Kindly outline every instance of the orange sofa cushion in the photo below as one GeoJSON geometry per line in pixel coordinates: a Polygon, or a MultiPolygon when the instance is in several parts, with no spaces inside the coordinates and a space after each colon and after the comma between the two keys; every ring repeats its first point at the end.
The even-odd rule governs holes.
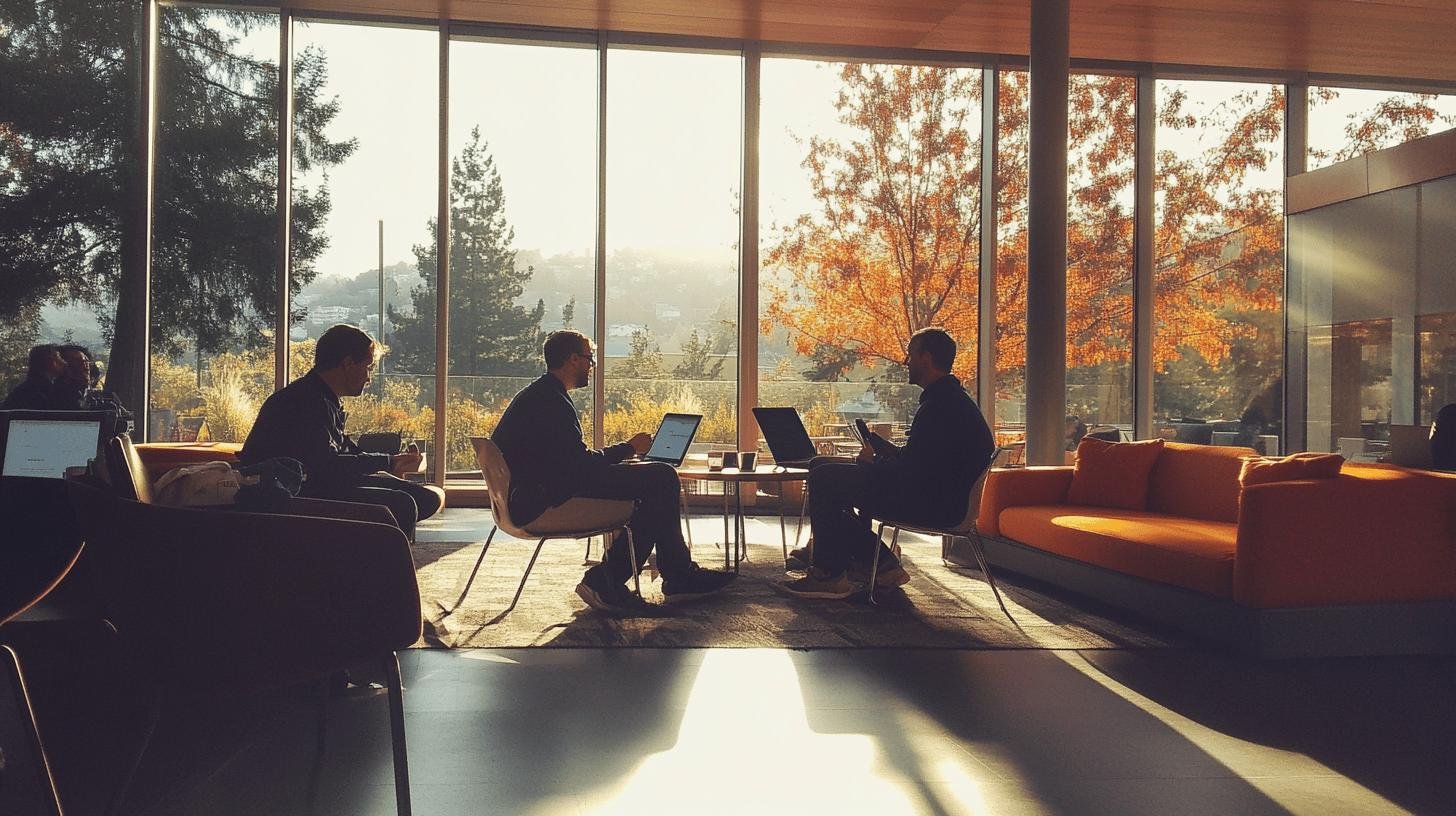
{"type": "Polygon", "coordinates": [[[1084,438],[1078,446],[1075,467],[1066,500],[1068,504],[1137,510],[1142,510],[1147,506],[1148,476],[1165,444],[1161,439],[1137,442],[1115,443],[1093,438],[1084,438]]]}
{"type": "Polygon", "coordinates": [[[236,462],[243,443],[229,442],[182,442],[178,443],[146,443],[137,445],[136,450],[146,468],[150,480],[154,482],[167,472],[181,466],[213,461],[236,462]]]}
{"type": "Polygon", "coordinates": [[[1175,517],[1143,511],[1117,510],[1079,506],[1042,506],[1009,507],[1001,511],[999,521],[1001,534],[1020,542],[1030,542],[1038,549],[1149,580],[1169,584],[1221,598],[1232,598],[1233,570],[1238,526],[1231,523],[1175,517]]]}
{"type": "Polygon", "coordinates": [[[1149,477],[1148,510],[1178,516],[1215,521],[1236,522],[1238,517],[1240,488],[1238,478],[1245,457],[1258,455],[1252,448],[1167,442],[1149,477]]]}
{"type": "Polygon", "coordinates": [[[1323,479],[1334,478],[1339,475],[1345,459],[1340,454],[1304,452],[1282,457],[1245,457],[1239,476],[1239,484],[1243,487],[1274,482],[1304,479],[1323,479]]]}

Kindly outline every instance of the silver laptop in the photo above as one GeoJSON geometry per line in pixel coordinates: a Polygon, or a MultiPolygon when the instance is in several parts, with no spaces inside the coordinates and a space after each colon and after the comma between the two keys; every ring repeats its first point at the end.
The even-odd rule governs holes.
{"type": "Polygon", "coordinates": [[[702,419],[702,415],[677,413],[668,413],[664,416],[648,452],[642,457],[644,461],[664,462],[677,467],[682,464],[702,419]]]}
{"type": "Polygon", "coordinates": [[[25,478],[62,479],[68,467],[85,466],[98,452],[102,421],[93,414],[64,412],[26,412],[10,416],[5,426],[3,458],[0,458],[0,476],[25,478]]]}

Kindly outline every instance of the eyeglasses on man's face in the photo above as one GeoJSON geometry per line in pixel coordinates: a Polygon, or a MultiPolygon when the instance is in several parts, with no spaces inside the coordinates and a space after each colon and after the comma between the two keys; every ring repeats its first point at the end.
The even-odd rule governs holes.
{"type": "Polygon", "coordinates": [[[594,357],[591,353],[583,352],[576,352],[574,355],[585,359],[590,367],[594,367],[596,363],[594,357]]]}

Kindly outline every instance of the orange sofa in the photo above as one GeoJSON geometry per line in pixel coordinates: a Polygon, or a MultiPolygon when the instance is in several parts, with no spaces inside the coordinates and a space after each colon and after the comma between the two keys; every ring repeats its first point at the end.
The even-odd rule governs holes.
{"type": "Polygon", "coordinates": [[[1167,442],[1149,474],[1146,510],[1130,510],[1065,504],[1074,468],[1056,467],[996,470],[988,478],[978,518],[991,562],[1160,619],[1265,656],[1337,654],[1456,652],[1456,475],[1381,465],[1345,465],[1337,478],[1284,481],[1241,488],[1238,479],[1243,457],[1256,454],[1252,449],[1193,445],[1167,442]]]}

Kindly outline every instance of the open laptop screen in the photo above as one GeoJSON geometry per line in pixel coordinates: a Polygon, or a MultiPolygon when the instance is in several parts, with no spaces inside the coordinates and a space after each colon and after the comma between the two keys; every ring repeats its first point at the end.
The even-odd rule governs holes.
{"type": "Polygon", "coordinates": [[[673,413],[669,413],[664,416],[650,449],[644,456],[644,460],[664,462],[677,466],[681,464],[695,435],[697,429],[702,419],[702,415],[673,413]]]}
{"type": "Polygon", "coordinates": [[[49,419],[13,417],[7,422],[3,458],[0,462],[0,476],[15,477],[62,479],[66,468],[74,466],[84,466],[97,455],[102,421],[93,418],[49,419]]]}
{"type": "Polygon", "coordinates": [[[792,407],[754,407],[753,412],[767,444],[776,462],[806,462],[814,457],[816,452],[813,442],[809,436],[796,409],[792,407]]]}

